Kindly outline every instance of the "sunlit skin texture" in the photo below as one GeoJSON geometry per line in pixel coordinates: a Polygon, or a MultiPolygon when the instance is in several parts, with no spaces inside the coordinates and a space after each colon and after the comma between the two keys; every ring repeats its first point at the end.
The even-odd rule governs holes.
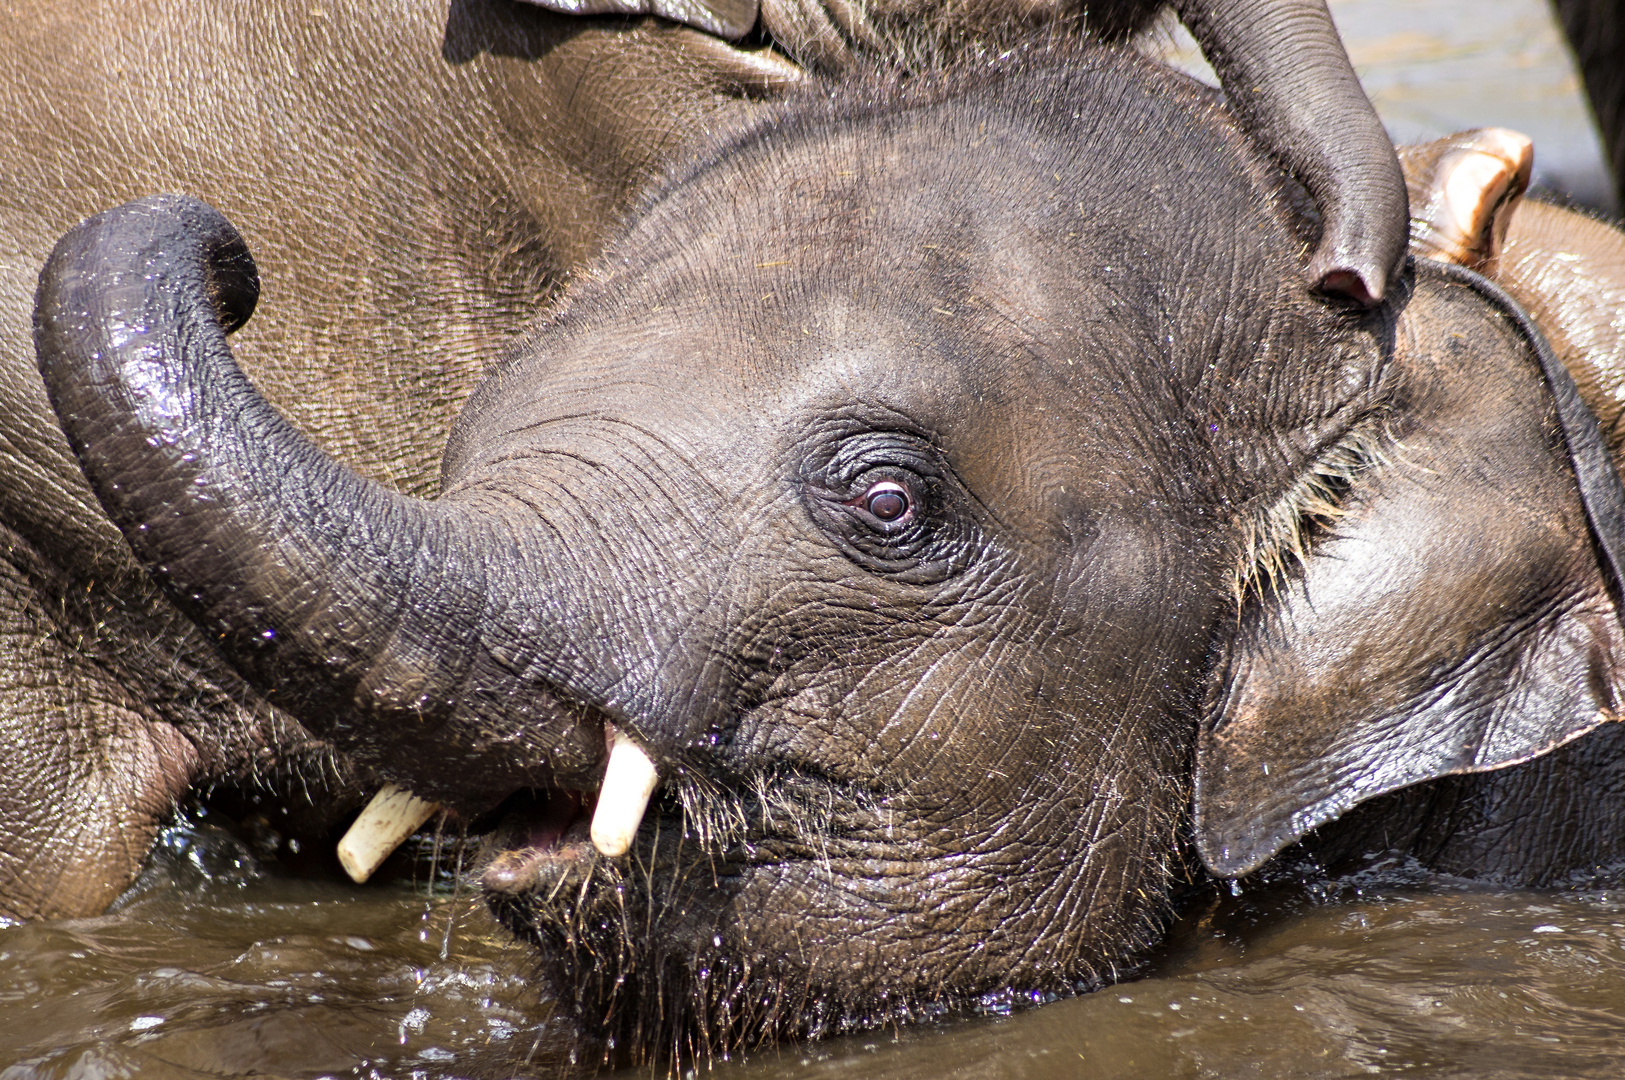
{"type": "MultiPolygon", "coordinates": [[[[0,912],[21,918],[98,912],[132,879],[157,828],[176,802],[199,790],[241,787],[270,795],[288,827],[320,833],[365,794],[352,763],[253,691],[154,590],[82,482],[34,380],[26,323],[37,271],[51,243],[80,218],[141,195],[180,190],[222,207],[247,235],[270,284],[265,310],[237,341],[255,383],[322,448],[361,473],[414,496],[434,493],[441,433],[490,363],[568,275],[597,253],[609,227],[684,141],[702,137],[814,71],[839,74],[878,58],[930,66],[1048,36],[1124,37],[1145,26],[1165,4],[1136,0],[1090,5],[1011,2],[892,6],[769,2],[742,46],[657,19],[577,18],[503,0],[228,7],[199,0],[153,5],[21,4],[0,25],[0,151],[9,179],[0,204],[7,255],[0,265],[0,518],[0,732],[14,749],[0,773],[0,912]]],[[[1389,150],[1318,0],[1264,0],[1218,5],[1175,3],[1228,83],[1249,87],[1243,122],[1251,138],[1300,173],[1335,222],[1324,249],[1382,279],[1404,229],[1389,150]]],[[[488,756],[476,770],[498,787],[515,779],[488,756]]]]}
{"type": "Polygon", "coordinates": [[[548,794],[541,821],[505,823],[484,878],[500,916],[533,941],[588,1032],[643,1055],[924,1015],[977,999],[1066,993],[1114,978],[1158,936],[1186,856],[1198,732],[1223,738],[1214,776],[1274,752],[1266,737],[1285,730],[1306,760],[1239,778],[1241,817],[1362,794],[1359,777],[1393,772],[1432,741],[1473,743],[1489,715],[1508,754],[1537,753],[1611,707],[1620,633],[1546,387],[1524,339],[1476,293],[1422,266],[1394,304],[1374,311],[1311,296],[1298,275],[1316,236],[1301,193],[1271,169],[1204,88],[1125,53],[1047,52],[958,78],[872,82],[800,101],[714,144],[652,194],[605,256],[474,394],[450,434],[437,501],[407,500],[341,469],[271,410],[237,372],[214,319],[240,320],[252,299],[241,244],[207,207],[164,199],[102,216],[67,237],[42,281],[38,340],[53,403],[105,508],[167,590],[255,686],[394,782],[475,813],[524,786],[548,794]],[[601,859],[584,840],[609,724],[644,748],[665,781],[626,858],[601,859]],[[1317,780],[1316,747],[1345,731],[1367,755],[1317,780]],[[1388,625],[1357,623],[1361,597],[1386,597],[1388,625]],[[1429,588],[1383,593],[1394,560],[1429,588]],[[182,260],[157,289],[139,268],[155,258],[182,260]],[[1325,699],[1298,711],[1294,664],[1325,699]],[[908,508],[888,522],[875,499],[898,488],[908,508]]]}
{"type": "Polygon", "coordinates": [[[898,57],[911,66],[938,66],[969,42],[986,55],[1033,41],[1035,36],[1080,30],[1099,41],[1120,42],[1149,27],[1161,12],[1175,15],[1195,35],[1249,138],[1307,187],[1323,216],[1323,229],[1304,271],[1310,287],[1367,303],[1380,299],[1400,267],[1406,244],[1405,188],[1393,149],[1348,60],[1324,0],[989,0],[936,4],[907,0],[870,0],[864,4],[796,0],[530,0],[561,11],[656,13],[737,41],[756,29],[812,72],[845,77],[863,57],[898,57]]]}
{"type": "Polygon", "coordinates": [[[1617,228],[1583,215],[1534,201],[1524,201],[1512,213],[1495,276],[1530,310],[1566,363],[1598,418],[1618,460],[1625,447],[1625,239],[1617,228]]]}

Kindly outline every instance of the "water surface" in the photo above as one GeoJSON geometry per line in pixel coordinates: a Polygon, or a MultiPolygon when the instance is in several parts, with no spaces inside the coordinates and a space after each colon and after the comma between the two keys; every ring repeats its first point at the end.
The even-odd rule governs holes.
{"type": "Polygon", "coordinates": [[[1625,1076],[1625,892],[1574,894],[1474,889],[1460,882],[1407,875],[1395,884],[1376,878],[1351,885],[1326,902],[1291,889],[1254,900],[1223,898],[1181,922],[1172,949],[1145,978],[1013,1016],[782,1050],[772,1058],[722,1070],[728,1078],[1020,1078],[1333,1078],[1384,1075],[1522,1080],[1625,1076]]]}
{"type": "MultiPolygon", "coordinates": [[[[188,1077],[447,1077],[520,1071],[558,1075],[561,1063],[546,1007],[528,977],[532,961],[468,898],[403,884],[359,891],[331,881],[291,879],[261,872],[243,850],[231,874],[162,865],[137,897],[99,918],[13,925],[0,931],[0,1068],[0,1078],[165,1076],[188,1077]]],[[[215,862],[230,841],[204,836],[215,862]]]]}
{"type": "MultiPolygon", "coordinates": [[[[1549,892],[1488,889],[1399,867],[1313,888],[1295,886],[1201,899],[1174,929],[1169,945],[1141,977],[1098,993],[1018,1012],[785,1047],[713,1068],[725,1080],[1116,1077],[1319,1078],[1390,1075],[1516,1079],[1625,1076],[1625,891],[1549,892]]],[[[467,900],[401,885],[358,892],[330,883],[246,876],[233,880],[167,880],[107,917],[0,929],[0,1077],[377,1077],[560,1076],[572,1073],[563,1036],[527,976],[532,961],[467,900]]]]}

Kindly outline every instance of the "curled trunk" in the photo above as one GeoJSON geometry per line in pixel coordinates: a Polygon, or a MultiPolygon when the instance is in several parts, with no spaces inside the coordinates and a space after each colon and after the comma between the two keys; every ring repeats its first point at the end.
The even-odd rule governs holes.
{"type": "Polygon", "coordinates": [[[474,539],[483,523],[465,508],[405,498],[342,467],[297,431],[253,388],[232,357],[225,335],[250,317],[259,290],[256,270],[242,238],[220,214],[194,198],[150,197],[98,215],[67,233],[47,261],[36,296],[35,335],[39,367],[67,437],[104,508],[172,600],[269,699],[321,733],[339,736],[383,718],[428,721],[448,715],[470,671],[477,633],[488,604],[487,579],[474,539]]]}

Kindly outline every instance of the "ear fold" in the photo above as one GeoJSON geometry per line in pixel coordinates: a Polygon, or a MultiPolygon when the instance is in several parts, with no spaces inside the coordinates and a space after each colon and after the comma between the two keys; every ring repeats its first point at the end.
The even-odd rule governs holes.
{"type": "MultiPolygon", "coordinates": [[[[1574,438],[1523,335],[1471,290],[1450,287],[1436,270],[1423,270],[1393,357],[1400,378],[1384,450],[1351,482],[1335,520],[1290,581],[1261,589],[1243,612],[1199,739],[1195,805],[1198,849],[1210,870],[1225,877],[1247,873],[1305,833],[1366,799],[1431,778],[1501,768],[1538,756],[1618,716],[1625,639],[1588,516],[1594,519],[1576,475],[1574,438]]],[[[1590,454],[1601,443],[1592,424],[1590,454]]]]}
{"type": "Polygon", "coordinates": [[[1531,139],[1510,129],[1490,127],[1464,131],[1424,144],[1402,147],[1397,150],[1406,182],[1411,209],[1411,240],[1417,253],[1494,275],[1510,221],[1530,183],[1534,153],[1531,139]]]}

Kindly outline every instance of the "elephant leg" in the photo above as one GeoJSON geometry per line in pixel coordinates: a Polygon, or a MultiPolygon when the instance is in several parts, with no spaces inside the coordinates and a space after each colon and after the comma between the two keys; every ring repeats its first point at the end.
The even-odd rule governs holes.
{"type": "Polygon", "coordinates": [[[1588,97],[1601,134],[1617,192],[1625,205],[1625,0],[1553,0],[1556,11],[1579,62],[1588,97]]]}
{"type": "Polygon", "coordinates": [[[1625,314],[1625,233],[1601,221],[1551,205],[1526,199],[1512,214],[1496,274],[1506,289],[1529,311],[1573,376],[1583,398],[1596,415],[1617,466],[1625,468],[1625,314]]]}
{"type": "Polygon", "coordinates": [[[7,536],[7,557],[0,560],[0,740],[6,748],[0,769],[0,914],[14,918],[81,916],[100,912],[133,881],[160,827],[193,779],[199,764],[198,750],[175,727],[154,718],[85,646],[96,630],[82,624],[71,607],[37,584],[37,565],[14,536],[7,536]]]}
{"type": "Polygon", "coordinates": [[[62,570],[10,529],[0,525],[0,747],[0,918],[73,917],[99,913],[131,884],[177,803],[189,795],[211,793],[287,835],[320,838],[357,807],[371,784],[292,719],[259,701],[213,654],[196,630],[140,577],[113,591],[62,570]]]}

